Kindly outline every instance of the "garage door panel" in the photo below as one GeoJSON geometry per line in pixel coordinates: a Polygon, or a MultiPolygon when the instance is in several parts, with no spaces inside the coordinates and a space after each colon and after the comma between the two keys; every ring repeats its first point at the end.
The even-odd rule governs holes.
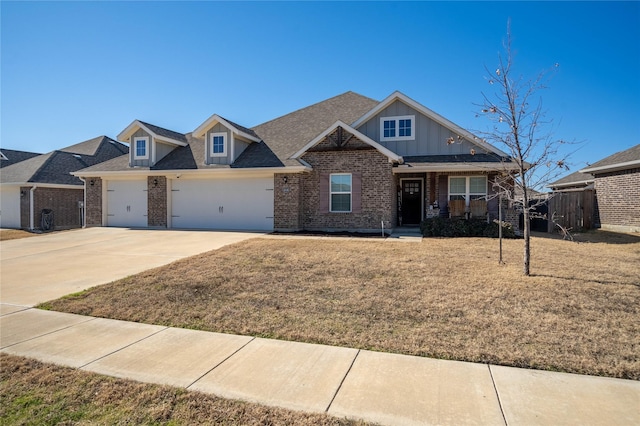
{"type": "Polygon", "coordinates": [[[135,180],[131,181],[107,181],[107,225],[119,227],[147,227],[148,223],[147,216],[147,184],[146,180],[135,180]]]}
{"type": "Polygon", "coordinates": [[[273,178],[250,178],[248,179],[202,180],[177,180],[173,182],[172,195],[172,224],[173,228],[248,230],[273,230],[273,178]]]}
{"type": "Polygon", "coordinates": [[[5,228],[21,228],[20,211],[20,187],[16,186],[14,187],[0,187],[0,227],[5,228]]]}

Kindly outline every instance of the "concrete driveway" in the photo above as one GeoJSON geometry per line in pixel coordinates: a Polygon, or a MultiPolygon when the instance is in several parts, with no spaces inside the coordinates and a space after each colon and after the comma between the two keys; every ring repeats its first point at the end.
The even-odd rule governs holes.
{"type": "Polygon", "coordinates": [[[220,231],[151,230],[100,227],[63,232],[21,239],[0,242],[0,301],[4,304],[31,306],[97,285],[106,283],[187,257],[262,235],[258,233],[226,232],[220,231]]]}

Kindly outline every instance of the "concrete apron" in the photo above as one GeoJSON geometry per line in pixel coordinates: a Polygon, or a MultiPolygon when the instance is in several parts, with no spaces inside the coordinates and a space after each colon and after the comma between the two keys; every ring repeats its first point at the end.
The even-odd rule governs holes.
{"type": "Polygon", "coordinates": [[[2,305],[0,351],[112,376],[152,383],[172,385],[221,396],[309,412],[326,412],[332,415],[389,424],[504,424],[515,425],[552,424],[640,424],[640,382],[440,360],[344,348],[195,331],[8,306],[2,305]]]}
{"type": "Polygon", "coordinates": [[[117,228],[90,228],[17,240],[3,241],[0,256],[1,280],[1,303],[30,306],[98,285],[103,284],[187,257],[262,235],[258,233],[200,231],[131,229],[117,228]]]}

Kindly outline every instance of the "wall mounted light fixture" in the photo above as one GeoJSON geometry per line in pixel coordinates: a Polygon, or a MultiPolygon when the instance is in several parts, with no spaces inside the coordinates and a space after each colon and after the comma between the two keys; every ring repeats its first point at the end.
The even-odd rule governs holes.
{"type": "Polygon", "coordinates": [[[154,187],[157,187],[158,185],[158,179],[156,178],[154,178],[153,183],[154,187]]]}
{"type": "Polygon", "coordinates": [[[95,182],[94,179],[91,179],[90,182],[90,186],[94,186],[95,182]]]}
{"type": "Polygon", "coordinates": [[[286,184],[288,181],[288,177],[286,176],[283,177],[283,182],[286,184]]]}

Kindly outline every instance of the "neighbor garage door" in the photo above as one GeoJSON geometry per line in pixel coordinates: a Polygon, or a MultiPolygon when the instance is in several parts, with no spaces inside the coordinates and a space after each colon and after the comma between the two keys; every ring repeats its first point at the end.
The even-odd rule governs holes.
{"type": "Polygon", "coordinates": [[[273,208],[274,204],[273,177],[267,178],[242,178],[215,180],[192,180],[178,179],[172,181],[172,228],[244,230],[273,230],[273,208]]]}
{"type": "Polygon", "coordinates": [[[20,187],[16,186],[0,186],[0,228],[20,228],[21,225],[20,220],[20,187]]]}
{"type": "Polygon", "coordinates": [[[145,180],[107,181],[107,226],[124,227],[147,227],[147,181],[145,180]]]}

